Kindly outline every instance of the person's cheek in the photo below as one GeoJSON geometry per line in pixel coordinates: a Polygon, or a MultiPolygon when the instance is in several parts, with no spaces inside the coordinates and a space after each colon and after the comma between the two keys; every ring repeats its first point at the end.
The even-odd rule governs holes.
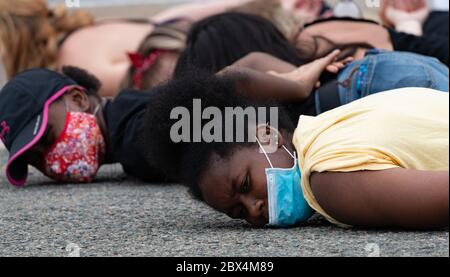
{"type": "Polygon", "coordinates": [[[269,203],[267,190],[267,186],[266,184],[263,194],[264,195],[263,198],[265,202],[264,211],[264,216],[268,224],[269,216],[269,203]]]}
{"type": "Polygon", "coordinates": [[[268,213],[269,215],[268,208],[268,201],[267,184],[267,180],[266,176],[265,169],[266,168],[262,167],[257,170],[255,170],[254,180],[255,192],[255,198],[260,199],[264,201],[264,208],[263,210],[264,216],[268,221],[268,213]]]}

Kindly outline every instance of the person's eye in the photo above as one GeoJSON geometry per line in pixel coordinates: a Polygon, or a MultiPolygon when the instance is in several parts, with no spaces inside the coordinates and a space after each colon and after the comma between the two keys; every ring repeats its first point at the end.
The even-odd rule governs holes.
{"type": "Polygon", "coordinates": [[[250,178],[248,174],[245,179],[243,184],[242,185],[241,189],[241,193],[247,193],[250,189],[250,178]]]}

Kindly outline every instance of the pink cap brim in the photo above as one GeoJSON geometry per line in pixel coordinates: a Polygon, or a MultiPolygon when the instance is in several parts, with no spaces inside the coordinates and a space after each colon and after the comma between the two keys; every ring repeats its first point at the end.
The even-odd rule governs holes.
{"type": "Polygon", "coordinates": [[[21,187],[25,185],[28,175],[28,174],[21,180],[17,180],[13,179],[10,173],[9,169],[12,163],[18,159],[22,155],[31,148],[37,143],[38,143],[41,138],[45,132],[47,126],[48,120],[48,112],[51,105],[62,96],[71,88],[76,88],[80,89],[84,91],[84,88],[76,86],[65,86],[46,101],[43,110],[43,117],[41,126],[36,136],[26,145],[16,153],[8,160],[6,168],[6,174],[9,182],[14,186],[21,187]]]}

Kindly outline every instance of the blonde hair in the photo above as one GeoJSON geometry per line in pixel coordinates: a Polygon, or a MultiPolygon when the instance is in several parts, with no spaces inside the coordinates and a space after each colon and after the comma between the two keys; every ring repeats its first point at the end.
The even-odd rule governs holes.
{"type": "Polygon", "coordinates": [[[89,13],[82,11],[77,11],[72,13],[68,13],[64,6],[57,6],[50,10],[45,0],[0,0],[0,42],[3,47],[3,60],[7,76],[9,78],[24,70],[36,67],[40,67],[52,69],[56,69],[60,43],[61,39],[66,35],[76,30],[94,23],[94,19],[89,13]]]}

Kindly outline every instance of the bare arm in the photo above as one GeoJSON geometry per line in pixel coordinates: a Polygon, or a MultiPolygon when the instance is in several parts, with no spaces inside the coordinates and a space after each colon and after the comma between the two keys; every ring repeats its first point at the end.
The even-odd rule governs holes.
{"type": "Polygon", "coordinates": [[[311,178],[311,188],[320,206],[335,219],[344,223],[356,226],[373,227],[395,227],[419,229],[429,229],[447,227],[449,223],[449,172],[438,172],[411,170],[398,168],[380,171],[363,171],[347,173],[336,173],[332,172],[320,173],[314,173],[311,178]]]}
{"type": "Polygon", "coordinates": [[[280,73],[288,73],[294,71],[298,67],[290,63],[284,61],[269,54],[261,52],[253,52],[242,58],[233,64],[233,66],[249,68],[261,72],[266,73],[272,71],[280,73]]]}
{"type": "Polygon", "coordinates": [[[284,79],[249,68],[237,66],[230,66],[219,72],[219,75],[227,77],[235,81],[240,92],[245,93],[245,96],[253,100],[260,101],[275,101],[283,103],[284,102],[301,101],[306,99],[310,95],[310,91],[303,90],[301,86],[296,82],[284,79]]]}
{"type": "Polygon", "coordinates": [[[228,10],[247,3],[252,0],[217,0],[215,1],[200,1],[192,3],[181,5],[176,6],[160,13],[152,17],[151,19],[159,22],[169,20],[178,17],[185,17],[190,19],[194,21],[197,21],[210,16],[224,12],[228,10]]]}
{"type": "Polygon", "coordinates": [[[236,81],[240,91],[245,92],[248,97],[255,100],[265,100],[281,102],[303,101],[307,99],[318,84],[318,81],[324,69],[335,73],[345,66],[345,63],[334,61],[341,52],[335,51],[325,57],[305,65],[298,68],[293,65],[283,61],[265,53],[252,53],[241,59],[231,66],[222,71],[218,74],[229,77],[236,81]]]}

